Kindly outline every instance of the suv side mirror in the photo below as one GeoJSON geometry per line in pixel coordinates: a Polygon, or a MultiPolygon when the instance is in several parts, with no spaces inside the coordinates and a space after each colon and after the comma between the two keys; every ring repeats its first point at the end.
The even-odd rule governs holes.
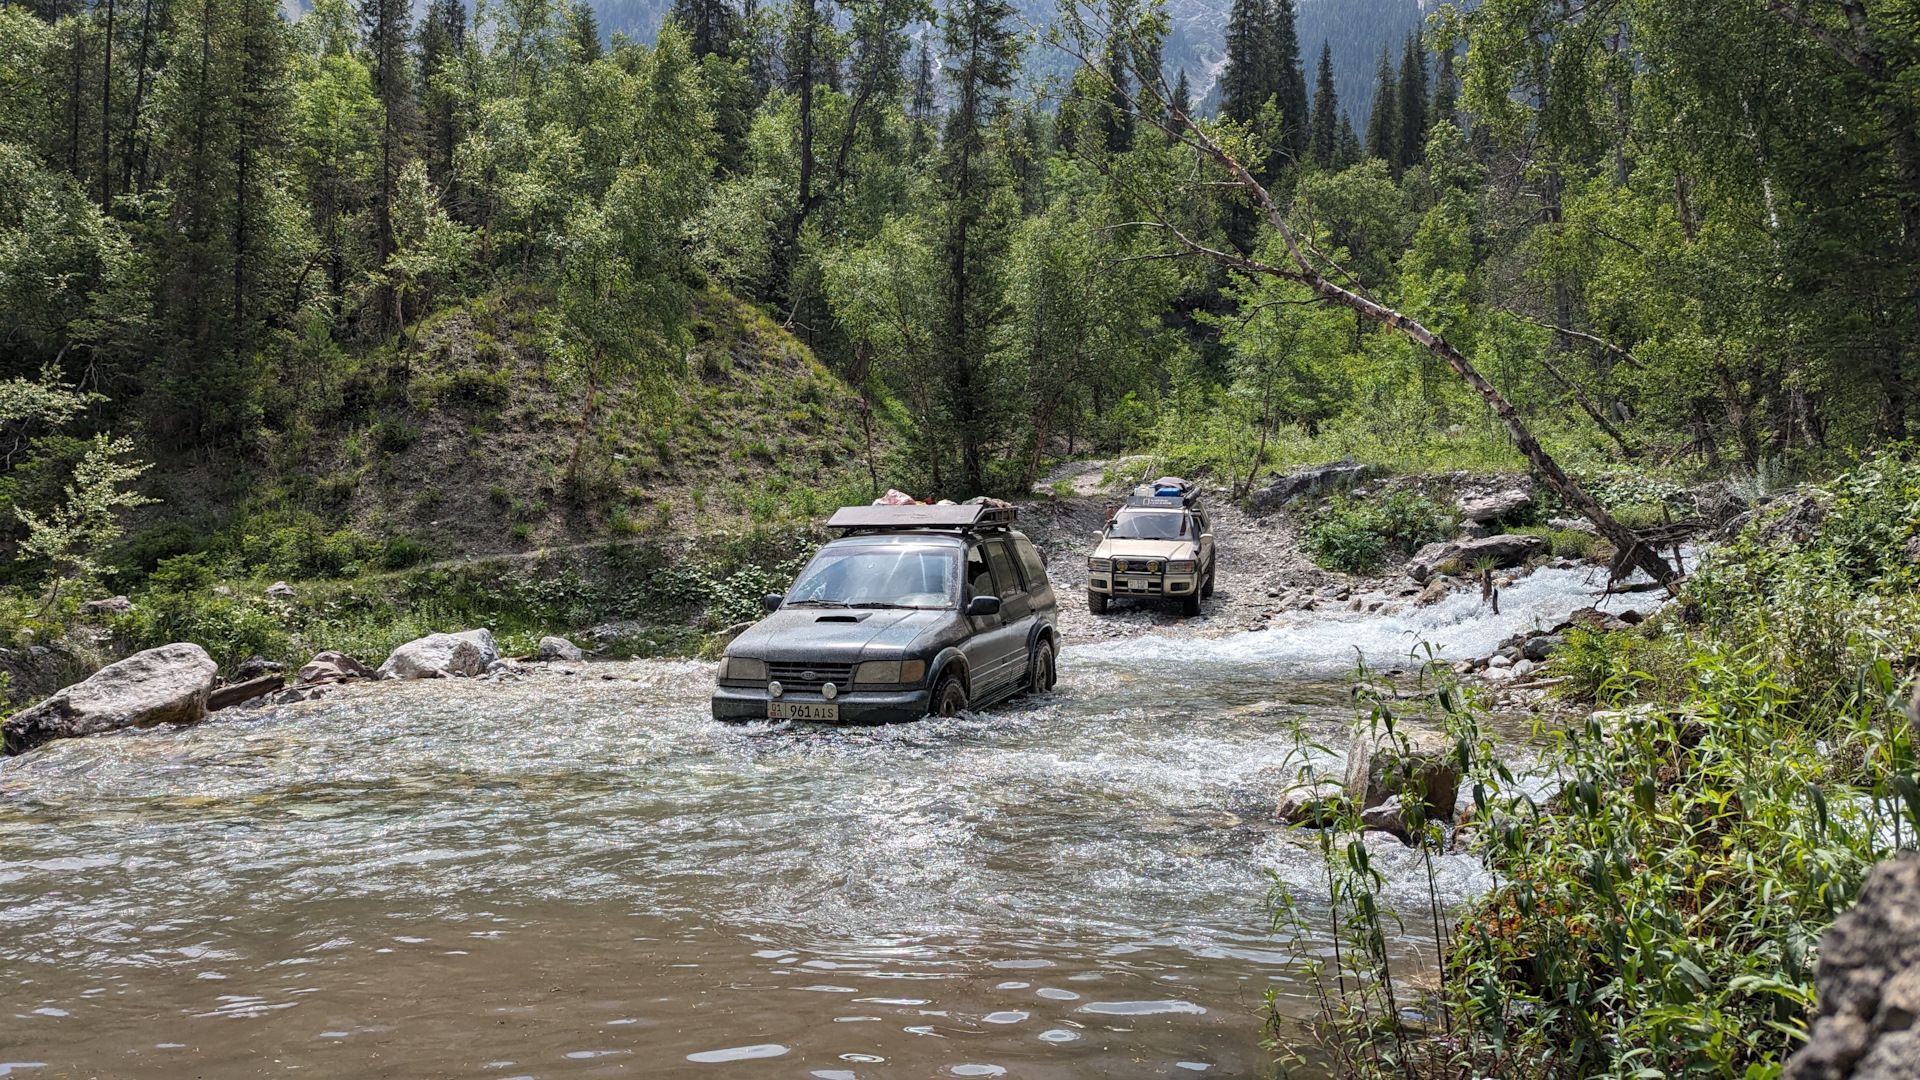
{"type": "Polygon", "coordinates": [[[999,598],[995,596],[976,596],[968,603],[965,614],[970,617],[997,615],[1001,609],[1001,604],[999,598]]]}
{"type": "Polygon", "coordinates": [[[1205,532],[1200,535],[1199,539],[1204,544],[1210,544],[1214,542],[1214,538],[1212,532],[1205,532]]]}
{"type": "Polygon", "coordinates": [[[763,607],[768,614],[777,612],[784,602],[784,596],[779,594],[768,594],[763,597],[763,607]]]}

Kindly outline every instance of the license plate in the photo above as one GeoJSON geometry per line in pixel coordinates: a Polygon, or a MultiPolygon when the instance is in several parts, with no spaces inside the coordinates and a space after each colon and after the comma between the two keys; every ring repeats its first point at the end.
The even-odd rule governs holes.
{"type": "Polygon", "coordinates": [[[1147,591],[1149,582],[1148,579],[1140,578],[1131,578],[1126,581],[1127,588],[1131,591],[1147,591]]]}
{"type": "Polygon", "coordinates": [[[838,704],[771,701],[768,706],[768,719],[776,719],[814,721],[838,721],[838,704]]]}

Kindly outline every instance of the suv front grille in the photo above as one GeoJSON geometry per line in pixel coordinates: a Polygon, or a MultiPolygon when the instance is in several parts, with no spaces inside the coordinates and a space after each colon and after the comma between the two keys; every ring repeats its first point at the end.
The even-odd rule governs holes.
{"type": "Polygon", "coordinates": [[[785,690],[817,691],[829,681],[844,689],[850,688],[853,671],[853,664],[769,662],[768,667],[769,679],[780,682],[785,690]]]}

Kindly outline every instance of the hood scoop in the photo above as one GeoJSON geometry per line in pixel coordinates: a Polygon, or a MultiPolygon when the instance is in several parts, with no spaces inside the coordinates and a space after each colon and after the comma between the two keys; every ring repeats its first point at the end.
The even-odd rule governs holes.
{"type": "Polygon", "coordinates": [[[863,612],[859,613],[821,615],[815,619],[817,623],[859,623],[871,617],[872,612],[863,612]]]}

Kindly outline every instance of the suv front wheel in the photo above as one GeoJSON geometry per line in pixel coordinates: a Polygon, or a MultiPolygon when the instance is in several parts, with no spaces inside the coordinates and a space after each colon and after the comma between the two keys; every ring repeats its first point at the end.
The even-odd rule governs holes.
{"type": "Polygon", "coordinates": [[[1095,615],[1105,615],[1108,605],[1109,599],[1106,594],[1088,590],[1088,604],[1090,612],[1095,615]]]}
{"type": "Polygon", "coordinates": [[[958,715],[968,707],[968,697],[964,682],[958,672],[950,671],[945,673],[936,688],[931,699],[930,715],[943,718],[950,718],[958,715]]]}

